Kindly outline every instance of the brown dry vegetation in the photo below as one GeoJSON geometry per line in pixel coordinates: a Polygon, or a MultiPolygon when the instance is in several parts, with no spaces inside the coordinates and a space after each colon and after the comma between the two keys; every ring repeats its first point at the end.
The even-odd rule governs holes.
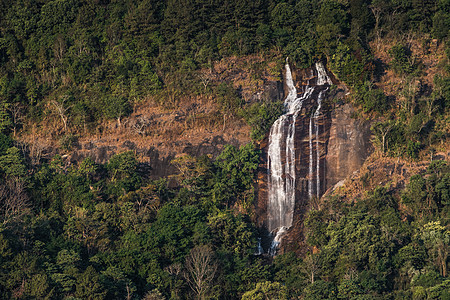
{"type": "MultiPolygon", "coordinates": [[[[221,135],[225,141],[237,141],[240,145],[250,141],[250,127],[242,120],[235,117],[227,117],[223,126],[224,118],[211,101],[201,97],[196,98],[186,98],[186,101],[181,101],[178,109],[168,110],[156,105],[151,99],[136,106],[133,113],[128,117],[123,119],[120,127],[116,121],[106,121],[101,124],[92,132],[78,135],[78,143],[82,149],[84,145],[92,142],[98,147],[105,146],[117,148],[117,152],[128,150],[124,145],[126,141],[131,142],[138,148],[149,149],[153,147],[163,156],[173,153],[181,153],[186,145],[197,145],[206,139],[221,135]]],[[[63,135],[58,136],[43,128],[54,128],[59,129],[61,125],[56,117],[47,119],[46,124],[41,127],[35,127],[19,137],[20,141],[32,148],[40,147],[46,149],[44,152],[60,147],[59,141],[63,135]]]]}
{"type": "Polygon", "coordinates": [[[378,187],[385,187],[389,190],[394,192],[394,195],[400,196],[399,192],[404,189],[409,182],[411,176],[417,174],[424,174],[432,160],[444,160],[448,161],[450,157],[450,142],[446,142],[442,147],[448,150],[438,152],[432,155],[429,153],[421,153],[423,160],[417,161],[413,161],[401,158],[393,158],[384,156],[378,151],[373,153],[359,170],[348,176],[343,185],[336,188],[331,195],[340,197],[343,201],[350,202],[365,198],[367,193],[371,192],[378,187]]]}
{"type": "MultiPolygon", "coordinates": [[[[433,88],[434,84],[433,80],[436,75],[443,75],[443,65],[448,63],[444,50],[444,45],[434,40],[407,35],[395,39],[385,39],[381,42],[373,41],[371,46],[375,59],[383,65],[384,72],[375,85],[387,95],[395,99],[397,107],[401,106],[406,93],[411,93],[419,101],[423,101],[421,94],[426,86],[433,88]],[[400,43],[410,48],[413,57],[420,62],[422,69],[420,76],[413,78],[397,74],[388,67],[392,59],[389,54],[389,50],[395,45],[400,43]]],[[[412,175],[424,173],[432,160],[448,160],[450,156],[450,141],[442,141],[434,146],[436,153],[432,153],[429,149],[424,149],[419,153],[420,160],[416,161],[397,157],[395,158],[384,155],[379,150],[372,153],[361,168],[352,174],[332,192],[328,191],[325,196],[332,195],[340,197],[344,201],[351,202],[363,198],[377,187],[384,186],[398,196],[400,191],[408,184],[412,175]]],[[[449,132],[449,125],[445,120],[435,126],[442,131],[449,132]]]]}
{"type": "Polygon", "coordinates": [[[281,81],[282,79],[283,60],[279,53],[269,53],[267,56],[263,57],[256,55],[251,55],[244,57],[231,57],[225,58],[216,63],[213,68],[213,72],[215,75],[216,82],[224,81],[225,82],[232,82],[234,88],[242,90],[241,94],[244,101],[251,101],[253,96],[263,91],[264,84],[268,81],[281,81]]]}
{"type": "Polygon", "coordinates": [[[434,86],[433,80],[434,76],[438,74],[442,75],[442,64],[446,59],[444,50],[445,44],[439,44],[438,41],[410,35],[405,35],[394,39],[385,39],[381,42],[373,41],[370,46],[375,59],[382,63],[384,70],[383,74],[375,85],[383,90],[386,95],[398,98],[399,93],[408,85],[412,83],[415,89],[419,89],[419,84],[422,85],[434,86]],[[392,59],[388,52],[395,44],[402,44],[408,47],[411,51],[412,57],[420,62],[422,66],[422,75],[411,82],[406,76],[400,76],[388,67],[392,59]]]}
{"type": "MultiPolygon", "coordinates": [[[[282,67],[280,63],[279,54],[270,54],[265,57],[254,55],[243,57],[235,57],[225,58],[215,63],[211,69],[202,69],[197,72],[198,80],[205,88],[204,93],[199,95],[179,94],[175,102],[167,93],[149,96],[143,101],[134,105],[132,114],[121,120],[120,124],[115,120],[106,120],[99,124],[76,130],[69,121],[66,130],[62,118],[50,103],[45,107],[43,121],[37,124],[32,121],[28,121],[16,139],[31,151],[39,151],[44,153],[61,152],[59,141],[69,134],[77,136],[79,148],[84,149],[83,145],[93,142],[98,147],[104,146],[116,147],[117,152],[125,151],[124,142],[131,142],[139,148],[156,148],[161,155],[165,156],[169,153],[180,153],[188,145],[197,145],[216,136],[220,136],[225,142],[236,144],[244,144],[250,142],[250,127],[237,115],[223,113],[211,88],[225,82],[232,85],[239,93],[245,104],[257,100],[267,82],[280,80],[282,67]]],[[[42,158],[42,153],[35,153],[36,159],[42,158]]]]}

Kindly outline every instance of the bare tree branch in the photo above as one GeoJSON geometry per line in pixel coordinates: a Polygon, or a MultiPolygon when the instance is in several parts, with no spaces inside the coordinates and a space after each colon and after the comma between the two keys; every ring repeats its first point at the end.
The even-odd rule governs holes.
{"type": "Polygon", "coordinates": [[[21,103],[15,102],[17,103],[14,103],[7,108],[11,115],[13,124],[13,135],[16,136],[17,127],[20,125],[24,118],[23,111],[23,107],[21,103]]]}
{"type": "Polygon", "coordinates": [[[61,97],[59,102],[54,100],[51,101],[51,103],[55,109],[55,110],[59,116],[60,116],[64,126],[64,131],[68,130],[67,129],[68,119],[67,111],[69,110],[70,106],[66,106],[65,104],[68,99],[68,97],[66,96],[62,96],[64,97],[61,97]]]}
{"type": "Polygon", "coordinates": [[[184,276],[188,283],[191,288],[197,296],[198,299],[204,299],[209,289],[211,283],[216,273],[217,269],[217,264],[213,256],[213,252],[210,246],[204,245],[200,246],[197,246],[191,250],[185,261],[185,267],[187,271],[184,276]]]}
{"type": "Polygon", "coordinates": [[[8,179],[4,184],[0,184],[0,216],[4,225],[16,219],[19,219],[30,212],[31,205],[30,205],[28,197],[26,193],[23,181],[18,179],[8,179]]]}
{"type": "Polygon", "coordinates": [[[136,121],[132,126],[132,130],[136,133],[141,135],[145,135],[146,131],[146,130],[150,124],[151,120],[148,117],[144,116],[139,116],[136,121]]]}
{"type": "Polygon", "coordinates": [[[205,89],[205,93],[206,91],[208,86],[210,82],[214,79],[215,75],[210,71],[212,70],[202,70],[198,75],[205,89]]]}

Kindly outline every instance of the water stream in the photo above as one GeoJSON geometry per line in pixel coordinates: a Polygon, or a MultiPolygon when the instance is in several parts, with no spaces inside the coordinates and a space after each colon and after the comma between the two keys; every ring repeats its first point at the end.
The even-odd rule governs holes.
{"type": "MultiPolygon", "coordinates": [[[[318,86],[330,85],[331,81],[326,72],[321,62],[315,64],[316,78],[316,85],[309,84],[303,87],[300,97],[298,96],[288,61],[286,59],[285,72],[285,81],[288,93],[284,101],[285,112],[280,118],[275,121],[270,130],[268,152],[268,230],[274,238],[269,250],[269,255],[275,255],[283,236],[292,225],[296,196],[296,149],[295,144],[296,126],[296,122],[301,111],[305,100],[310,100],[315,96],[314,92],[318,86]]],[[[309,198],[320,196],[320,171],[319,134],[319,126],[318,121],[321,111],[322,102],[325,92],[322,87],[317,97],[317,109],[311,114],[309,126],[309,165],[308,192],[309,198]],[[313,139],[314,135],[316,142],[316,149],[313,149],[313,139]],[[314,150],[316,160],[314,169],[314,150]],[[312,178],[315,170],[316,178],[312,178]]]]}

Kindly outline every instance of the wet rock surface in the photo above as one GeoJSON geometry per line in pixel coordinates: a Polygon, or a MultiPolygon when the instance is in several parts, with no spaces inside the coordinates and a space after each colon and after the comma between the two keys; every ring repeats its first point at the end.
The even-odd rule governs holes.
{"type": "Polygon", "coordinates": [[[371,133],[370,130],[370,122],[358,120],[352,117],[354,110],[350,104],[344,104],[335,107],[331,113],[331,122],[326,160],[326,168],[327,190],[360,168],[372,150],[370,142],[371,133]]]}
{"type": "MultiPolygon", "coordinates": [[[[328,190],[360,168],[371,152],[370,141],[371,137],[370,122],[353,118],[355,111],[353,107],[342,100],[346,91],[344,86],[330,89],[323,103],[319,114],[315,121],[319,129],[319,134],[311,136],[309,128],[311,116],[317,108],[317,102],[313,100],[304,102],[295,124],[295,193],[296,197],[293,220],[293,225],[284,236],[278,254],[287,251],[294,251],[300,254],[305,252],[303,222],[307,211],[319,201],[315,195],[319,194],[319,198],[328,190]],[[312,197],[309,191],[311,187],[310,180],[315,180],[320,177],[319,191],[315,190],[312,197]],[[311,174],[310,165],[310,147],[314,152],[314,170],[311,174]],[[317,169],[317,157],[319,161],[317,169]]],[[[256,204],[256,222],[264,233],[262,243],[263,247],[267,248],[269,238],[263,239],[268,232],[268,148],[269,140],[267,136],[260,144],[262,154],[258,171],[258,200],[256,204]]],[[[298,70],[293,72],[293,78],[300,97],[303,85],[311,84],[312,72],[308,70],[298,70]]],[[[282,156],[282,162],[286,164],[286,158],[282,156]]]]}

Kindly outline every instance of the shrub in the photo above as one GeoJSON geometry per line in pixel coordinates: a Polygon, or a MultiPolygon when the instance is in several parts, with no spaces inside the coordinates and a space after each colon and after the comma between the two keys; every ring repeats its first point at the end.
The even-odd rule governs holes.
{"type": "Polygon", "coordinates": [[[353,86],[362,84],[367,78],[367,75],[364,68],[364,64],[356,59],[348,45],[341,43],[340,42],[331,59],[330,63],[330,67],[333,72],[343,81],[347,84],[353,86]]]}
{"type": "Polygon", "coordinates": [[[277,101],[279,102],[256,103],[246,109],[241,111],[241,114],[250,126],[252,127],[251,136],[253,140],[258,141],[262,140],[270,129],[272,125],[275,121],[283,112],[283,105],[281,101],[277,101]]]}
{"type": "Polygon", "coordinates": [[[406,155],[410,158],[414,159],[418,159],[419,155],[418,157],[419,152],[422,147],[422,144],[419,142],[408,141],[408,143],[406,149],[406,155]]]}
{"type": "Polygon", "coordinates": [[[355,90],[356,90],[355,97],[355,101],[357,104],[362,106],[363,111],[367,113],[373,111],[381,113],[386,111],[389,107],[389,99],[384,94],[381,90],[373,88],[372,84],[368,81],[363,85],[357,86],[355,90]]]}
{"type": "Polygon", "coordinates": [[[450,105],[450,76],[445,76],[435,75],[434,80],[435,88],[433,92],[433,96],[441,103],[441,105],[444,109],[449,107],[450,105]]]}
{"type": "Polygon", "coordinates": [[[77,145],[78,141],[78,137],[72,134],[67,134],[60,139],[59,142],[61,149],[66,151],[70,151],[74,148],[73,147],[77,145]]]}
{"type": "Polygon", "coordinates": [[[13,143],[12,139],[8,136],[4,134],[0,133],[0,155],[1,155],[9,148],[13,145],[13,143]]]}
{"type": "Polygon", "coordinates": [[[389,53],[392,59],[391,64],[392,69],[398,74],[407,75],[411,75],[415,76],[419,75],[420,71],[420,65],[419,63],[408,48],[400,44],[398,44],[389,49],[389,53]]]}
{"type": "Polygon", "coordinates": [[[238,92],[234,89],[232,85],[223,82],[217,86],[216,91],[218,97],[217,98],[218,103],[220,106],[222,112],[226,114],[230,113],[232,114],[236,112],[238,108],[242,105],[242,100],[239,96],[238,92]]]}

